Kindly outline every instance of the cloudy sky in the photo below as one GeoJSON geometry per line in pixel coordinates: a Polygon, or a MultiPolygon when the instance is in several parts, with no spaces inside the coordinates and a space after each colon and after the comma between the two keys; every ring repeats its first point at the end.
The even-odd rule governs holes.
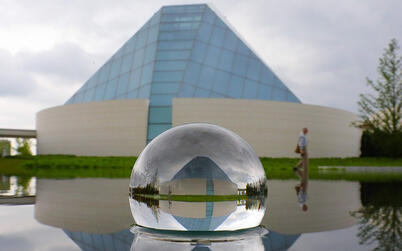
{"type": "MultiPolygon", "coordinates": [[[[365,77],[376,78],[376,68],[383,49],[392,38],[397,38],[402,44],[402,0],[353,0],[320,1],[306,0],[302,1],[234,0],[213,0],[213,4],[237,30],[257,53],[304,103],[334,107],[357,112],[357,103],[359,93],[368,91],[365,82],[365,77]]],[[[91,75],[163,5],[187,3],[201,3],[197,1],[126,0],[120,1],[93,0],[89,1],[75,0],[1,0],[0,8],[0,128],[35,128],[35,113],[44,108],[63,104],[91,75]]]]}

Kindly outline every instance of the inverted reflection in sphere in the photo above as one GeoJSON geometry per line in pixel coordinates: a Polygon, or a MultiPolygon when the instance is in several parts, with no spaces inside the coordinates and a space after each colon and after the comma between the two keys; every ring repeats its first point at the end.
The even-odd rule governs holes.
{"type": "Polygon", "coordinates": [[[265,211],[266,183],[265,173],[259,159],[249,144],[233,132],[216,125],[200,123],[195,123],[175,127],[163,133],[150,142],[140,155],[133,168],[130,181],[130,206],[136,223],[141,226],[159,229],[191,231],[211,231],[243,229],[259,225],[265,211]]]}

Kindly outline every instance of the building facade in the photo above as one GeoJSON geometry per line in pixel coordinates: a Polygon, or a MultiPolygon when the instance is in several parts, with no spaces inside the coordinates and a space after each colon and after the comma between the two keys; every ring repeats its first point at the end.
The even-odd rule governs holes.
{"type": "MultiPolygon", "coordinates": [[[[196,5],[164,6],[108,60],[64,105],[41,111],[37,114],[38,154],[63,153],[82,155],[138,155],[146,144],[161,133],[176,125],[192,122],[208,122],[223,126],[236,132],[252,145],[260,156],[291,156],[298,132],[303,127],[311,125],[319,129],[319,135],[331,136],[335,134],[336,142],[332,150],[324,151],[316,156],[357,156],[359,152],[360,131],[349,126],[350,122],[355,120],[355,115],[345,111],[328,108],[302,105],[300,101],[256,54],[227,21],[210,6],[205,4],[196,5]],[[281,136],[291,136],[291,140],[280,140],[281,136]],[[280,142],[280,146],[274,147],[272,142],[280,142]],[[291,150],[283,150],[285,145],[291,150]],[[282,114],[287,119],[281,120],[282,114]]],[[[317,149],[321,149],[320,145],[330,143],[325,139],[317,136],[317,149]]],[[[313,136],[315,130],[310,130],[313,136]]]]}

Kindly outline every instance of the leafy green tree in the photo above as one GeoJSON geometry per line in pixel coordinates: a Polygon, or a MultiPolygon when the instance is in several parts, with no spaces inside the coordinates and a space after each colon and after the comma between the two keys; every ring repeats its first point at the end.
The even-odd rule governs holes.
{"type": "Polygon", "coordinates": [[[9,140],[0,140],[0,158],[3,157],[10,155],[11,144],[9,140]]]}
{"type": "Polygon", "coordinates": [[[362,207],[360,209],[351,213],[352,216],[358,219],[358,232],[357,236],[360,244],[375,244],[376,246],[373,250],[379,251],[382,250],[387,251],[402,250],[402,183],[366,183],[362,182],[360,192],[362,207]]]}
{"type": "Polygon", "coordinates": [[[360,94],[360,101],[358,102],[360,115],[361,120],[355,122],[354,125],[370,131],[380,130],[389,134],[393,134],[402,132],[402,60],[402,56],[398,55],[398,51],[399,47],[396,39],[392,39],[388,45],[379,61],[378,71],[379,77],[375,82],[367,78],[367,84],[373,92],[366,94],[360,94]]]}
{"type": "Polygon", "coordinates": [[[17,151],[18,155],[25,156],[32,156],[31,145],[31,143],[29,139],[22,139],[18,138],[16,139],[17,147],[14,149],[17,151]]]}

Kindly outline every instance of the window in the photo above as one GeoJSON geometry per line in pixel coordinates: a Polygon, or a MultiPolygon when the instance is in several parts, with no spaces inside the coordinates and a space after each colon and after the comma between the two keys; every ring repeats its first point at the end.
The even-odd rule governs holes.
{"type": "Polygon", "coordinates": [[[237,52],[242,54],[246,56],[250,55],[251,53],[250,49],[241,41],[239,41],[237,49],[237,52]]]}
{"type": "Polygon", "coordinates": [[[219,61],[220,49],[216,47],[212,46],[209,46],[207,50],[207,52],[205,60],[205,64],[207,64],[212,66],[217,67],[219,61]]]}
{"type": "Polygon", "coordinates": [[[203,21],[207,22],[211,24],[214,24],[215,23],[215,19],[216,17],[214,13],[208,8],[207,7],[204,13],[203,21]]]}
{"type": "Polygon", "coordinates": [[[198,80],[199,76],[199,75],[201,68],[200,64],[196,63],[190,61],[187,67],[184,77],[184,81],[187,83],[189,83],[196,84],[198,80]]]}
{"type": "Polygon", "coordinates": [[[133,90],[139,87],[140,85],[141,73],[142,69],[140,68],[138,68],[130,73],[129,85],[128,90],[133,90]]]}
{"type": "Polygon", "coordinates": [[[161,15],[159,10],[157,13],[156,12],[152,18],[151,17],[150,24],[152,26],[158,24],[160,20],[160,17],[161,15]]]}
{"type": "Polygon", "coordinates": [[[117,59],[121,57],[123,54],[125,47],[123,46],[120,48],[119,48],[117,52],[113,55],[113,59],[117,59]]]}
{"type": "Polygon", "coordinates": [[[136,99],[137,98],[137,94],[138,90],[133,90],[135,91],[132,91],[128,93],[127,92],[126,98],[131,99],[136,99]]]}
{"type": "Polygon", "coordinates": [[[173,72],[154,72],[154,81],[157,82],[170,82],[181,81],[182,79],[183,72],[181,71],[175,71],[173,72]]]}
{"type": "Polygon", "coordinates": [[[85,92],[85,93],[83,101],[85,102],[89,102],[93,100],[95,89],[96,88],[91,88],[89,89],[85,92]]]}
{"type": "Polygon", "coordinates": [[[215,77],[214,82],[213,91],[218,92],[216,93],[226,94],[226,92],[228,87],[230,76],[228,73],[221,71],[217,71],[215,77]]]}
{"type": "Polygon", "coordinates": [[[239,98],[242,96],[242,92],[244,80],[243,78],[237,76],[233,76],[233,74],[230,83],[230,85],[228,93],[228,95],[234,98],[239,98]]]}
{"type": "Polygon", "coordinates": [[[203,43],[199,42],[195,42],[193,52],[191,56],[192,59],[197,62],[202,63],[206,53],[206,45],[203,43]]]}
{"type": "Polygon", "coordinates": [[[173,15],[165,14],[161,16],[161,22],[183,22],[196,21],[200,21],[202,16],[200,15],[202,14],[177,14],[173,15]]]}
{"type": "Polygon", "coordinates": [[[139,67],[143,64],[144,53],[144,49],[140,49],[135,52],[133,60],[133,64],[132,68],[135,69],[139,67]]]}
{"type": "Polygon", "coordinates": [[[121,73],[125,73],[129,71],[130,71],[132,63],[133,56],[131,52],[130,54],[126,54],[123,58],[121,67],[120,72],[121,73]]]}
{"type": "Polygon", "coordinates": [[[181,88],[179,93],[179,97],[193,97],[195,91],[195,87],[187,84],[184,84],[181,88]]]}
{"type": "Polygon", "coordinates": [[[110,62],[107,62],[100,70],[100,83],[103,83],[107,81],[108,79],[110,67],[110,64],[111,66],[110,62]]]}
{"type": "Polygon", "coordinates": [[[147,43],[151,43],[156,41],[158,37],[157,38],[158,34],[158,25],[156,25],[152,26],[149,30],[148,35],[148,39],[147,43]]]}
{"type": "Polygon", "coordinates": [[[227,26],[223,21],[222,19],[218,18],[216,20],[216,24],[214,24],[222,28],[227,28],[227,26]]]}
{"type": "Polygon", "coordinates": [[[150,85],[144,85],[146,86],[141,86],[138,90],[138,98],[144,99],[148,99],[150,95],[150,85]]]}
{"type": "Polygon", "coordinates": [[[91,88],[95,86],[96,84],[96,76],[97,78],[96,74],[94,75],[89,79],[85,82],[84,86],[86,86],[86,88],[91,88]]]}
{"type": "Polygon", "coordinates": [[[159,40],[181,40],[190,39],[194,39],[196,35],[196,31],[194,30],[186,30],[184,31],[174,31],[160,32],[159,35],[159,40]]]}
{"type": "Polygon", "coordinates": [[[163,31],[167,31],[184,30],[188,30],[197,29],[200,24],[199,22],[181,22],[179,23],[164,23],[160,24],[160,30],[163,31]]]}
{"type": "Polygon", "coordinates": [[[81,103],[82,102],[84,97],[84,93],[82,91],[81,93],[77,93],[75,96],[75,103],[81,103]]]}
{"type": "Polygon", "coordinates": [[[107,83],[104,99],[105,100],[113,99],[115,96],[116,91],[117,79],[114,79],[112,80],[107,83]]]}
{"type": "Polygon", "coordinates": [[[148,126],[148,140],[150,140],[154,138],[165,131],[171,128],[171,125],[169,124],[151,124],[149,125],[148,126]]]}
{"type": "Polygon", "coordinates": [[[193,41],[160,41],[158,44],[158,50],[172,50],[187,49],[191,49],[192,47],[193,41]]]}
{"type": "Polygon", "coordinates": [[[102,85],[98,85],[95,89],[95,95],[94,100],[97,101],[103,100],[105,89],[105,84],[100,84],[102,85]]]}
{"type": "Polygon", "coordinates": [[[231,30],[227,29],[226,32],[224,40],[224,48],[234,51],[235,51],[237,47],[238,39],[236,36],[231,30]]]}
{"type": "Polygon", "coordinates": [[[172,108],[170,107],[150,107],[149,110],[149,123],[171,123],[172,121],[172,108]]]}
{"type": "Polygon", "coordinates": [[[227,71],[231,71],[234,58],[234,54],[232,51],[226,50],[222,50],[222,51],[219,62],[219,68],[227,71]]]}
{"type": "Polygon", "coordinates": [[[292,93],[289,92],[287,96],[287,100],[290,102],[298,103],[300,102],[298,98],[292,93]]]}
{"type": "Polygon", "coordinates": [[[287,92],[278,88],[274,88],[273,95],[272,99],[276,101],[287,101],[287,92]]]}
{"type": "Polygon", "coordinates": [[[244,92],[244,98],[254,99],[257,98],[257,93],[258,83],[254,81],[246,79],[248,80],[245,81],[244,92]]]}
{"type": "Polygon", "coordinates": [[[249,58],[249,63],[247,73],[247,77],[251,79],[258,80],[259,78],[260,73],[261,65],[260,61],[256,58],[249,58]]]}
{"type": "Polygon", "coordinates": [[[186,68],[187,62],[188,61],[157,61],[155,65],[155,70],[158,71],[180,70],[184,70],[186,68]]]}
{"type": "Polygon", "coordinates": [[[171,106],[172,100],[175,96],[175,95],[166,94],[164,95],[152,95],[150,101],[150,105],[153,106],[171,106]]]}
{"type": "Polygon", "coordinates": [[[196,92],[195,93],[195,97],[204,98],[208,98],[210,94],[210,91],[204,90],[206,89],[197,88],[196,92]]]}
{"type": "Polygon", "coordinates": [[[120,76],[118,83],[117,96],[119,96],[127,92],[129,81],[129,73],[125,73],[124,75],[120,76]]]}
{"type": "Polygon", "coordinates": [[[153,83],[152,86],[152,94],[173,94],[177,93],[179,86],[179,84],[177,83],[153,83]]]}
{"type": "Polygon", "coordinates": [[[186,12],[191,13],[198,12],[202,12],[203,8],[204,10],[204,5],[188,5],[184,6],[168,6],[163,8],[163,13],[177,13],[186,12]]]}
{"type": "Polygon", "coordinates": [[[213,68],[206,66],[204,66],[201,71],[200,76],[199,82],[199,86],[204,88],[207,89],[211,89],[213,81],[215,71],[213,68]]]}
{"type": "Polygon", "coordinates": [[[245,56],[238,54],[236,54],[234,64],[234,72],[243,76],[245,76],[246,70],[247,70],[247,66],[248,58],[245,56]]]}
{"type": "Polygon", "coordinates": [[[210,43],[216,46],[221,47],[223,44],[225,32],[225,30],[219,27],[215,26],[213,30],[211,40],[210,38],[210,43]]]}
{"type": "Polygon", "coordinates": [[[210,98],[224,98],[225,96],[221,94],[213,92],[211,92],[210,98]]]}
{"type": "Polygon", "coordinates": [[[155,59],[156,49],[156,43],[151,43],[153,44],[149,44],[145,49],[145,50],[144,62],[142,63],[146,64],[151,62],[155,59]]]}
{"type": "Polygon", "coordinates": [[[273,75],[271,71],[266,67],[262,67],[260,79],[260,82],[267,84],[274,85],[273,80],[273,75]]]}
{"type": "Polygon", "coordinates": [[[135,47],[136,40],[136,36],[135,35],[129,39],[126,43],[125,45],[126,49],[125,47],[125,52],[126,54],[129,53],[133,52],[135,47]]]}
{"type": "Polygon", "coordinates": [[[151,62],[151,64],[145,65],[142,69],[141,80],[140,84],[143,85],[150,83],[152,81],[152,77],[153,65],[151,62]]]}
{"type": "Polygon", "coordinates": [[[112,79],[118,76],[120,72],[120,67],[122,62],[122,58],[117,58],[119,59],[116,59],[112,61],[112,65],[110,73],[110,77],[108,78],[112,79]]]}
{"type": "Polygon", "coordinates": [[[139,30],[141,31],[137,32],[137,37],[136,48],[137,50],[145,46],[146,41],[147,37],[147,33],[148,29],[143,29],[145,30],[139,30]]]}
{"type": "Polygon", "coordinates": [[[211,35],[212,30],[212,26],[206,23],[201,23],[200,27],[199,28],[197,39],[199,39],[201,41],[208,43],[211,35]]]}
{"type": "Polygon", "coordinates": [[[157,60],[178,60],[182,59],[183,60],[188,58],[190,54],[190,51],[186,50],[184,51],[158,51],[157,54],[157,60]]]}
{"type": "Polygon", "coordinates": [[[270,86],[259,84],[258,98],[260,99],[271,100],[272,91],[272,87],[270,86]]]}

